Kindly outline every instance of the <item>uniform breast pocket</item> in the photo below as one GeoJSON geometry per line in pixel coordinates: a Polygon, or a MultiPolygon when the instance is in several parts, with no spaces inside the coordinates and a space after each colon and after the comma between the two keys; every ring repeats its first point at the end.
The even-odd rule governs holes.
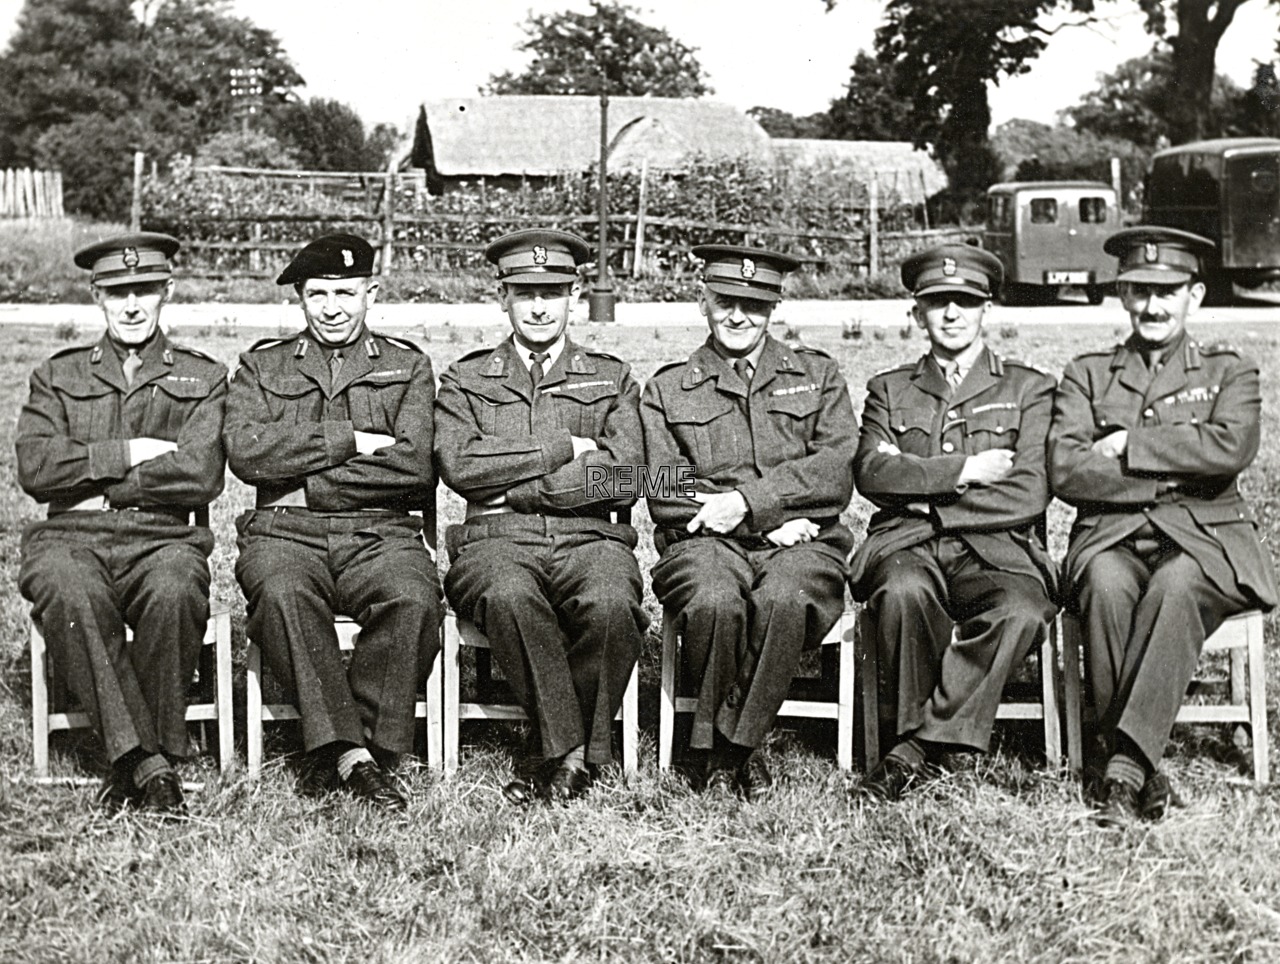
{"type": "Polygon", "coordinates": [[[578,437],[597,439],[603,434],[606,416],[619,393],[617,384],[608,383],[602,384],[564,385],[552,393],[558,424],[578,437]]]}
{"type": "Polygon", "coordinates": [[[897,440],[897,447],[903,453],[921,456],[928,456],[932,454],[930,436],[935,418],[935,410],[927,408],[901,408],[890,411],[890,427],[897,440]]]}
{"type": "Polygon", "coordinates": [[[784,459],[797,458],[805,454],[808,440],[814,435],[822,405],[821,393],[815,390],[768,397],[768,407],[771,422],[788,448],[782,455],[784,459]]]}
{"type": "Polygon", "coordinates": [[[1157,404],[1154,409],[1158,421],[1163,424],[1178,425],[1198,425],[1211,420],[1213,405],[1212,401],[1182,402],[1175,402],[1157,404]]]}
{"type": "Polygon", "coordinates": [[[1128,430],[1134,427],[1135,413],[1131,408],[1105,404],[1094,406],[1094,436],[1095,440],[1119,430],[1128,430]]]}
{"type": "Polygon", "coordinates": [[[119,421],[118,413],[119,397],[111,386],[95,382],[75,383],[55,383],[54,388],[62,399],[68,423],[69,433],[73,438],[95,440],[112,437],[114,425],[119,421]]]}
{"type": "Polygon", "coordinates": [[[190,377],[186,378],[166,378],[154,383],[146,419],[146,431],[149,435],[176,441],[183,426],[193,410],[212,390],[213,384],[205,379],[190,377]]]}
{"type": "Polygon", "coordinates": [[[318,420],[321,415],[321,397],[319,387],[309,379],[302,376],[263,373],[260,383],[267,400],[272,421],[297,422],[318,420]]]}
{"type": "Polygon", "coordinates": [[[684,399],[668,406],[667,421],[683,455],[695,465],[697,473],[707,476],[736,463],[745,448],[745,459],[751,455],[749,437],[743,438],[746,432],[745,418],[733,414],[734,405],[729,399],[718,395],[684,399]]]}
{"type": "Polygon", "coordinates": [[[395,435],[396,418],[409,383],[408,372],[386,375],[378,374],[353,384],[348,391],[352,419],[360,429],[386,434],[395,435]]]}
{"type": "Polygon", "coordinates": [[[1018,409],[995,409],[967,415],[965,423],[966,447],[967,452],[974,453],[992,449],[1015,449],[1019,432],[1021,413],[1018,409]]]}

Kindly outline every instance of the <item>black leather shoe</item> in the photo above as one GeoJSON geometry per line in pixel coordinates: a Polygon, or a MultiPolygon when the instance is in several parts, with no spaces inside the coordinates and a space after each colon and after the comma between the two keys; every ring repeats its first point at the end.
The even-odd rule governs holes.
{"type": "Polygon", "coordinates": [[[1143,819],[1154,822],[1163,819],[1171,806],[1184,806],[1183,802],[1166,775],[1157,769],[1146,781],[1138,798],[1138,808],[1143,819]]]}
{"type": "Polygon", "coordinates": [[[721,795],[735,795],[737,791],[737,776],[733,770],[722,766],[712,766],[707,771],[704,782],[703,791],[710,794],[721,795]]]}
{"type": "Polygon", "coordinates": [[[918,786],[926,780],[929,774],[929,768],[925,765],[913,766],[893,756],[886,756],[855,789],[854,793],[866,799],[883,802],[895,802],[911,789],[918,786]]]}
{"type": "Polygon", "coordinates": [[[187,810],[180,781],[176,773],[170,770],[158,773],[146,781],[141,789],[142,799],[141,805],[144,810],[171,817],[183,817],[187,815],[187,810]]]}
{"type": "Polygon", "coordinates": [[[567,803],[585,794],[591,786],[592,780],[590,772],[585,768],[560,762],[551,775],[543,791],[544,798],[550,803],[567,803]]]}
{"type": "Polygon", "coordinates": [[[533,804],[539,796],[536,785],[517,777],[505,785],[502,792],[505,798],[512,803],[522,806],[527,806],[533,804]]]}
{"type": "Polygon", "coordinates": [[[1101,806],[1095,817],[1095,821],[1099,827],[1111,829],[1123,829],[1141,820],[1141,811],[1139,803],[1139,793],[1127,783],[1113,779],[1109,779],[1104,782],[1101,794],[1101,806]]]}
{"type": "Polygon", "coordinates": [[[761,802],[770,796],[774,789],[774,781],[760,753],[753,752],[739,768],[737,776],[739,785],[747,801],[752,802],[761,802]]]}
{"type": "Polygon", "coordinates": [[[130,775],[119,773],[114,767],[104,779],[103,783],[96,796],[96,803],[109,813],[114,814],[126,809],[140,806],[142,802],[142,793],[135,785],[130,775]]]}
{"type": "Polygon", "coordinates": [[[365,760],[355,764],[348,778],[342,782],[342,787],[354,796],[381,808],[389,810],[404,811],[408,806],[407,801],[397,788],[391,779],[376,763],[365,760]]]}

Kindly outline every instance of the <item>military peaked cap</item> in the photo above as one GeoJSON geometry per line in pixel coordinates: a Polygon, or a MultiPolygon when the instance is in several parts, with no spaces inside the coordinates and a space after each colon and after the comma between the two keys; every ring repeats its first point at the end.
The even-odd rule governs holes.
{"type": "Polygon", "coordinates": [[[995,296],[1003,281],[1004,270],[1001,261],[993,254],[975,246],[964,244],[944,244],[917,253],[904,260],[900,269],[902,284],[916,296],[945,292],[965,293],[989,299],[995,296]]]}
{"type": "Polygon", "coordinates": [[[180,241],[166,234],[150,232],[140,232],[114,236],[84,247],[74,253],[74,263],[79,267],[92,271],[92,284],[104,287],[169,280],[172,275],[170,260],[180,248],[180,241]]]}
{"type": "Polygon", "coordinates": [[[775,302],[782,300],[782,283],[786,274],[797,269],[801,262],[790,255],[765,249],[730,245],[710,244],[693,247],[691,252],[706,263],[701,277],[709,289],[719,294],[775,302]]]}
{"type": "Polygon", "coordinates": [[[577,267],[590,259],[590,248],[586,241],[572,233],[551,229],[526,229],[507,234],[491,242],[484,251],[486,259],[497,266],[497,279],[503,283],[523,284],[568,284],[577,279],[577,267]]]}
{"type": "Polygon", "coordinates": [[[1213,241],[1190,232],[1162,226],[1142,225],[1122,230],[1108,237],[1103,251],[1120,259],[1117,280],[1130,282],[1180,284],[1203,272],[1206,258],[1217,248],[1213,241]]]}

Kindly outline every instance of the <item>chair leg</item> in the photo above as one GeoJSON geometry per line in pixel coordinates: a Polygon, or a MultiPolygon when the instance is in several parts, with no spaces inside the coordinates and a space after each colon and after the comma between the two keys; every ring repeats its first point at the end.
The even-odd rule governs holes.
{"type": "Polygon", "coordinates": [[[854,746],[855,688],[856,661],[855,640],[856,636],[855,617],[847,611],[840,618],[838,705],[837,716],[837,764],[842,771],[852,770],[854,746]]]}
{"type": "Polygon", "coordinates": [[[664,614],[662,628],[661,687],[659,714],[659,770],[668,770],[671,764],[674,734],[677,664],[679,656],[679,640],[675,630],[674,620],[664,614]]]}
{"type": "Polygon", "coordinates": [[[442,756],[445,776],[452,775],[458,768],[459,744],[460,641],[456,617],[452,612],[445,615],[441,667],[441,682],[443,697],[442,756]]]}
{"type": "Polygon", "coordinates": [[[1040,664],[1042,688],[1042,704],[1046,762],[1051,771],[1060,768],[1062,755],[1059,707],[1060,678],[1057,655],[1057,625],[1055,619],[1051,619],[1047,627],[1045,637],[1040,649],[1040,664]]]}
{"type": "Polygon", "coordinates": [[[221,772],[226,773],[231,769],[235,762],[232,669],[232,637],[230,611],[222,610],[211,614],[214,626],[216,706],[219,743],[219,763],[221,772]]]}
{"type": "Polygon", "coordinates": [[[37,777],[47,778],[49,774],[49,736],[46,646],[40,627],[32,620],[30,626],[31,672],[33,742],[34,769],[37,777]]]}
{"type": "Polygon", "coordinates": [[[1254,775],[1257,785],[1263,786],[1269,783],[1269,740],[1266,699],[1266,678],[1263,621],[1260,613],[1251,613],[1246,626],[1248,645],[1250,712],[1253,745],[1254,775]]]}
{"type": "Polygon", "coordinates": [[[874,638],[874,622],[865,607],[859,615],[857,638],[858,674],[861,679],[861,688],[863,704],[863,764],[866,772],[870,772],[880,761],[878,669],[878,653],[874,638]]]}
{"type": "Polygon", "coordinates": [[[638,765],[638,673],[634,666],[623,697],[622,710],[622,752],[624,777],[635,777],[638,765]]]}
{"type": "Polygon", "coordinates": [[[434,770],[443,770],[443,648],[436,655],[429,675],[425,683],[426,711],[426,737],[428,766],[434,770]]]}
{"type": "Polygon", "coordinates": [[[261,678],[261,650],[254,641],[248,640],[246,656],[246,754],[248,775],[255,777],[260,773],[263,755],[263,728],[261,678]]]}
{"type": "Polygon", "coordinates": [[[1064,706],[1066,717],[1068,757],[1069,766],[1073,774],[1079,775],[1083,770],[1082,693],[1082,681],[1080,661],[1080,639],[1078,622],[1075,617],[1063,612],[1061,619],[1061,637],[1063,654],[1064,706]]]}

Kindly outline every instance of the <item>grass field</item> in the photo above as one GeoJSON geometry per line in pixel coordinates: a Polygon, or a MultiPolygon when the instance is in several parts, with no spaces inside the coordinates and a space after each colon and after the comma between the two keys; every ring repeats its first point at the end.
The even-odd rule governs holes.
{"type": "MultiPolygon", "coordinates": [[[[847,778],[834,767],[831,724],[778,728],[766,752],[781,791],[761,805],[706,799],[655,768],[657,640],[643,655],[641,773],[626,784],[613,773],[586,799],[563,809],[516,810],[500,797],[521,740],[512,729],[464,726],[463,768],[447,781],[420,767],[407,771],[412,806],[404,818],[369,812],[345,799],[307,800],[296,796],[280,755],[292,745],[287,727],[276,728],[262,779],[218,778],[206,757],[185,771],[207,787],[191,796],[192,820],[175,826],[136,816],[109,819],[92,808],[92,789],[31,785],[26,606],[16,589],[20,529],[40,512],[14,482],[12,434],[30,368],[63,344],[53,330],[11,326],[0,372],[0,453],[7,483],[0,488],[0,903],[0,961],[352,961],[627,960],[682,961],[1268,961],[1280,959],[1280,807],[1275,793],[1252,788],[1224,728],[1177,729],[1167,768],[1190,803],[1160,824],[1120,835],[1096,830],[1075,781],[1044,770],[1033,751],[1035,733],[1002,729],[1001,750],[986,759],[968,759],[931,791],[886,808],[850,803],[847,778]]],[[[1280,533],[1280,383],[1273,365],[1263,371],[1264,449],[1243,481],[1273,553],[1280,533]]],[[[859,410],[869,374],[920,353],[924,342],[881,331],[851,342],[828,328],[799,333],[840,360],[859,410]]],[[[641,379],[700,343],[704,328],[626,330],[583,326],[572,337],[632,360],[641,379]]],[[[1059,373],[1070,355],[1111,342],[1124,321],[1113,327],[1003,329],[991,333],[996,349],[1059,373]]],[[[242,677],[242,601],[233,579],[233,517],[251,503],[250,491],[232,479],[215,508],[214,598],[236,607],[237,677],[242,677]]],[[[424,344],[439,371],[460,354],[503,334],[497,326],[482,332],[435,330],[424,344]]],[[[1262,360],[1275,358],[1280,328],[1219,325],[1205,337],[1231,339],[1262,360]]],[[[229,363],[255,334],[241,331],[235,340],[210,333],[182,339],[229,363]]],[[[55,772],[80,775],[93,764],[92,740],[61,744],[55,772]]],[[[1070,512],[1058,504],[1051,511],[1051,548],[1062,555],[1070,512]]],[[[640,511],[641,563],[646,572],[654,557],[647,515],[640,511]]],[[[857,498],[844,519],[861,533],[869,507],[857,498]]],[[[457,521],[461,503],[442,491],[442,516],[457,521]]],[[[1271,660],[1270,693],[1280,693],[1280,661],[1271,660]]]]}

